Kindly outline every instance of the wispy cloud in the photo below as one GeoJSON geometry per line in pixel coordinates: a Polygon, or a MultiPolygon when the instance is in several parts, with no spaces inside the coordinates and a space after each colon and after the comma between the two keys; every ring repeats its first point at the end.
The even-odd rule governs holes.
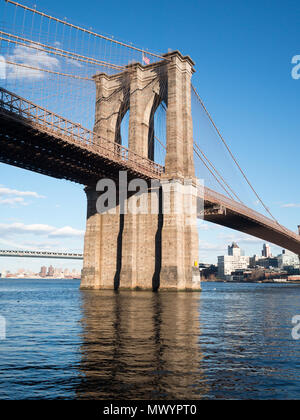
{"type": "Polygon", "coordinates": [[[82,68],[83,66],[82,64],[77,61],[73,59],[67,59],[66,61],[71,64],[75,66],[75,67],[82,68]]]}
{"type": "Polygon", "coordinates": [[[258,238],[242,233],[237,235],[235,234],[227,234],[221,233],[217,236],[221,239],[227,243],[228,242],[229,243],[234,242],[239,243],[256,244],[260,244],[264,242],[264,241],[258,238]]]}
{"type": "Polygon", "coordinates": [[[49,233],[49,237],[56,238],[78,237],[82,237],[84,235],[84,231],[75,229],[69,226],[65,226],[65,227],[59,229],[55,229],[55,230],[49,233]]]}
{"type": "Polygon", "coordinates": [[[300,208],[300,204],[296,203],[288,203],[286,204],[282,204],[281,207],[284,208],[300,208]]]}
{"type": "MultiPolygon", "coordinates": [[[[12,54],[7,56],[7,61],[15,62],[29,66],[45,69],[53,70],[59,68],[60,64],[58,59],[49,55],[48,53],[41,49],[32,48],[24,46],[16,46],[12,54]]],[[[41,71],[8,64],[7,67],[7,78],[14,79],[22,79],[26,78],[33,79],[41,79],[45,77],[45,73],[41,71]]]]}
{"type": "Polygon", "coordinates": [[[18,241],[13,241],[2,238],[0,238],[0,247],[4,248],[9,247],[9,249],[14,249],[19,250],[17,249],[33,251],[40,250],[48,251],[65,252],[83,252],[82,248],[71,249],[67,246],[63,248],[60,241],[55,241],[52,239],[38,240],[22,241],[16,240],[18,241]]]}
{"type": "Polygon", "coordinates": [[[212,251],[223,251],[225,247],[222,245],[211,243],[207,241],[199,239],[199,250],[212,251]]]}
{"type": "Polygon", "coordinates": [[[33,198],[45,198],[45,196],[43,196],[33,191],[21,191],[2,186],[0,184],[0,205],[8,205],[12,206],[21,205],[25,206],[29,204],[30,203],[26,202],[24,198],[30,197],[33,198]]]}
{"type": "Polygon", "coordinates": [[[18,197],[28,197],[41,198],[45,198],[45,196],[41,195],[40,196],[37,192],[29,191],[21,191],[14,189],[9,188],[1,186],[0,187],[0,196],[5,195],[12,195],[18,197]]]}
{"type": "Polygon", "coordinates": [[[24,198],[20,197],[8,198],[1,198],[1,195],[0,198],[0,204],[8,205],[12,206],[20,204],[25,206],[29,204],[26,202],[25,202],[24,198]]]}
{"type": "Polygon", "coordinates": [[[214,230],[216,229],[215,225],[206,223],[205,222],[204,223],[202,219],[198,219],[197,224],[198,229],[202,231],[209,231],[214,230]]]}
{"type": "Polygon", "coordinates": [[[26,225],[23,223],[12,223],[10,224],[0,224],[0,233],[1,237],[11,237],[11,235],[39,235],[39,236],[43,235],[49,238],[60,238],[83,237],[85,231],[81,230],[75,229],[69,226],[59,228],[44,224],[34,224],[26,225]]]}

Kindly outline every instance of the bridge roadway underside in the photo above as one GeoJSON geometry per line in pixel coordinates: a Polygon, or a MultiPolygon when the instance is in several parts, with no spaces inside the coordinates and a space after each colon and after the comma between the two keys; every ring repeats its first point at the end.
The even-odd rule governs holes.
{"type": "MultiPolygon", "coordinates": [[[[28,120],[23,120],[8,113],[1,111],[0,116],[0,162],[36,172],[56,178],[69,180],[84,185],[94,186],[100,178],[107,177],[118,180],[119,170],[128,170],[128,179],[136,177],[148,179],[147,177],[121,164],[117,164],[89,150],[85,144],[75,144],[67,142],[57,135],[45,132],[31,124],[28,120]]],[[[204,219],[208,221],[246,233],[277,245],[300,255],[300,241],[284,233],[279,229],[277,230],[259,221],[239,212],[235,212],[225,207],[225,212],[213,212],[209,210],[217,204],[204,199],[204,219]]]]}
{"type": "Polygon", "coordinates": [[[215,213],[211,212],[210,210],[213,204],[205,200],[204,209],[204,220],[248,234],[252,236],[277,245],[294,253],[300,255],[300,244],[299,240],[292,238],[278,229],[278,231],[259,221],[225,207],[223,212],[215,213]]]}
{"type": "Polygon", "coordinates": [[[99,179],[104,178],[118,179],[120,170],[127,170],[128,178],[138,177],[147,179],[147,177],[123,165],[112,161],[90,150],[86,144],[78,142],[75,144],[67,141],[58,135],[42,131],[40,127],[36,127],[27,120],[22,120],[20,116],[15,117],[8,113],[1,111],[0,116],[0,162],[43,174],[56,178],[69,180],[84,185],[95,185],[99,179]]]}

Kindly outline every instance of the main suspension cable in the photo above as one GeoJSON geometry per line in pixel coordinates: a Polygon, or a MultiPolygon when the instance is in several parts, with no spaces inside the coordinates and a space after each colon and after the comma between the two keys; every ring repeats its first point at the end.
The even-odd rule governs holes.
{"type": "Polygon", "coordinates": [[[29,11],[33,13],[57,22],[70,27],[74,29],[79,30],[86,33],[105,40],[133,50],[141,52],[141,53],[153,56],[163,60],[171,60],[161,55],[154,53],[148,51],[120,41],[108,37],[97,33],[67,22],[66,21],[52,16],[39,11],[37,9],[26,6],[11,0],[5,0],[6,2],[29,11]]]}
{"type": "Polygon", "coordinates": [[[60,56],[69,58],[73,60],[101,66],[105,66],[117,70],[123,70],[124,68],[123,66],[119,66],[102,60],[99,60],[81,55],[73,52],[67,51],[54,47],[27,39],[19,36],[4,32],[0,30],[0,34],[3,35],[10,38],[6,38],[0,36],[0,39],[7,42],[11,42],[15,44],[45,52],[49,54],[59,55],[60,56]],[[35,44],[38,47],[34,47],[35,44]],[[12,38],[15,40],[9,39],[12,38]]]}

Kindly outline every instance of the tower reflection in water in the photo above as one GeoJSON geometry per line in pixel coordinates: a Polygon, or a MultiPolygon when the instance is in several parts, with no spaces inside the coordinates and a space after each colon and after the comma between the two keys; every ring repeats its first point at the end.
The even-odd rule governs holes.
{"type": "Polygon", "coordinates": [[[77,391],[77,398],[120,399],[197,399],[206,395],[207,389],[203,375],[201,359],[199,314],[200,306],[200,295],[196,293],[180,293],[172,292],[156,293],[128,291],[117,292],[109,291],[82,291],[82,338],[80,372],[81,379],[77,391]]]}

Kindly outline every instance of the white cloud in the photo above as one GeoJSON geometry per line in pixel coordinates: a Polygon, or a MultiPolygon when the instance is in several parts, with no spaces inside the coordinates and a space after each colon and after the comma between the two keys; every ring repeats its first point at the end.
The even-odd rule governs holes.
{"type": "Polygon", "coordinates": [[[5,195],[12,195],[18,197],[29,197],[40,198],[44,198],[46,197],[38,194],[38,193],[31,191],[21,191],[13,189],[0,186],[0,196],[5,195]]]}
{"type": "Polygon", "coordinates": [[[232,234],[222,234],[222,233],[218,235],[218,237],[226,242],[230,243],[233,242],[239,243],[256,244],[260,244],[264,242],[263,240],[246,234],[242,233],[238,235],[232,234]]]}
{"type": "Polygon", "coordinates": [[[13,206],[17,204],[25,205],[29,205],[27,204],[29,203],[25,202],[24,198],[20,197],[8,198],[1,198],[0,196],[0,204],[9,205],[13,206]]]}
{"type": "Polygon", "coordinates": [[[76,67],[81,68],[84,66],[79,62],[73,59],[67,59],[67,63],[68,62],[76,67]]]}
{"type": "Polygon", "coordinates": [[[5,187],[1,185],[0,186],[0,205],[11,205],[9,206],[21,205],[25,206],[29,204],[29,203],[24,200],[24,197],[42,198],[46,198],[43,196],[38,194],[38,193],[31,191],[21,191],[5,187]]]}
{"type": "Polygon", "coordinates": [[[282,208],[300,208],[300,204],[294,203],[289,203],[281,205],[282,208]]]}
{"type": "Polygon", "coordinates": [[[199,239],[199,250],[214,251],[223,251],[225,247],[223,245],[219,245],[217,244],[211,243],[207,241],[199,239]]]}
{"type": "Polygon", "coordinates": [[[81,237],[84,235],[84,231],[78,230],[68,226],[64,227],[59,229],[57,229],[49,234],[49,237],[58,238],[63,237],[67,238],[68,237],[81,237]]]}
{"type": "Polygon", "coordinates": [[[199,222],[198,220],[197,226],[199,230],[204,231],[208,231],[216,229],[214,225],[205,223],[204,223],[201,219],[199,224],[199,222]]]}
{"type": "Polygon", "coordinates": [[[60,238],[81,237],[84,235],[84,231],[75,229],[71,227],[67,226],[61,228],[57,228],[49,225],[43,224],[34,224],[26,225],[23,223],[12,223],[10,224],[0,224],[0,233],[1,237],[11,237],[11,235],[22,235],[26,234],[29,235],[44,235],[50,238],[60,238]]]}
{"type": "MultiPolygon", "coordinates": [[[[52,70],[59,67],[59,61],[56,57],[51,56],[43,50],[37,47],[33,48],[22,46],[16,46],[12,54],[7,56],[7,61],[15,62],[29,66],[52,70]]],[[[7,64],[7,78],[16,79],[22,79],[26,78],[35,79],[41,79],[45,77],[45,73],[41,71],[18,66],[14,65],[7,64]]]]}
{"type": "Polygon", "coordinates": [[[40,250],[50,251],[63,252],[77,252],[81,253],[83,252],[82,248],[70,249],[70,247],[62,247],[61,241],[56,241],[47,239],[43,240],[18,241],[14,241],[3,239],[5,238],[0,238],[0,247],[5,248],[9,247],[11,249],[19,250],[17,249],[33,251],[40,250]]]}

